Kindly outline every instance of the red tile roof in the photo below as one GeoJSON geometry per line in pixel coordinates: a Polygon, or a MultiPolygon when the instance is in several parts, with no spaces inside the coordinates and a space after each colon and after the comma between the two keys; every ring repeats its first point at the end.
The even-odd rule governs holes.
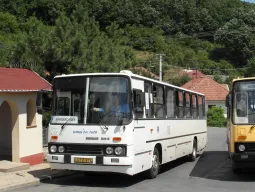
{"type": "Polygon", "coordinates": [[[0,92],[23,92],[32,91],[47,90],[47,91],[51,90],[51,84],[45,80],[36,73],[26,69],[16,68],[1,68],[0,66],[0,92]]]}
{"type": "Polygon", "coordinates": [[[207,76],[200,71],[198,70],[183,70],[181,73],[181,75],[188,75],[191,79],[195,79],[200,78],[205,76],[207,76]]]}
{"type": "Polygon", "coordinates": [[[226,97],[229,92],[229,91],[225,85],[218,84],[217,82],[210,78],[205,76],[205,77],[192,80],[183,85],[182,87],[188,89],[198,92],[202,93],[205,95],[205,99],[208,101],[225,101],[226,97]]]}

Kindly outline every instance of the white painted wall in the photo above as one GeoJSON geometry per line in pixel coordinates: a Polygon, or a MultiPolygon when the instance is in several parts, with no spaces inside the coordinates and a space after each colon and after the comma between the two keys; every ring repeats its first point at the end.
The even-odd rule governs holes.
{"type": "Polygon", "coordinates": [[[12,101],[16,103],[18,109],[19,117],[18,115],[19,121],[19,154],[20,158],[40,153],[42,153],[42,147],[43,149],[42,142],[42,115],[36,114],[36,124],[37,126],[33,128],[27,128],[27,112],[26,114],[27,108],[27,103],[29,99],[33,99],[36,103],[36,99],[37,93],[35,92],[31,92],[25,93],[20,92],[16,93],[0,93],[0,105],[1,105],[3,101],[7,100],[8,101],[12,101]]]}
{"type": "Polygon", "coordinates": [[[215,106],[222,107],[224,110],[224,116],[227,117],[227,107],[225,105],[225,101],[206,101],[206,113],[208,110],[208,105],[217,105],[215,106]]]}

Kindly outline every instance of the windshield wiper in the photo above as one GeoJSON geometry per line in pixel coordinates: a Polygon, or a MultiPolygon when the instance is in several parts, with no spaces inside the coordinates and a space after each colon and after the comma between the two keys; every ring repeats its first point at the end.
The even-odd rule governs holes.
{"type": "Polygon", "coordinates": [[[65,123],[61,126],[61,130],[59,134],[60,136],[62,134],[62,130],[63,131],[65,126],[69,121],[72,117],[69,117],[65,123]]]}
{"type": "Polygon", "coordinates": [[[255,126],[255,124],[251,126],[250,129],[249,133],[251,133],[251,132],[255,126]]]}
{"type": "Polygon", "coordinates": [[[103,128],[100,126],[104,131],[108,131],[108,127],[107,127],[99,116],[97,116],[97,120],[98,120],[100,124],[104,126],[103,128]]]}

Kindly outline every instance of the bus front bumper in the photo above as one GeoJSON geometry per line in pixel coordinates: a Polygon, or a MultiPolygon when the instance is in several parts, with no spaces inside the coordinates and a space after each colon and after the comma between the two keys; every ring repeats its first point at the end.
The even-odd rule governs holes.
{"type": "Polygon", "coordinates": [[[235,163],[237,167],[248,168],[255,168],[255,153],[251,152],[246,152],[248,153],[233,153],[231,154],[231,158],[235,163]]]}
{"type": "Polygon", "coordinates": [[[47,161],[50,163],[51,169],[59,169],[68,170],[85,171],[106,172],[112,172],[121,173],[125,174],[132,175],[132,169],[133,159],[129,157],[120,157],[116,156],[112,157],[102,156],[90,156],[74,155],[70,155],[48,154],[47,157],[47,161]],[[74,162],[77,161],[74,159],[78,159],[80,161],[79,159],[84,159],[84,158],[93,160],[89,163],[74,162]]]}

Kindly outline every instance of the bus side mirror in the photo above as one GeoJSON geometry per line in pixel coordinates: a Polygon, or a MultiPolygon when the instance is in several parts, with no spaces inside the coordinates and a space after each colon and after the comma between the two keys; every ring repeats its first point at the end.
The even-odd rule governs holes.
{"type": "Polygon", "coordinates": [[[226,101],[225,105],[226,107],[230,107],[231,105],[231,94],[228,94],[226,97],[226,101]]]}

